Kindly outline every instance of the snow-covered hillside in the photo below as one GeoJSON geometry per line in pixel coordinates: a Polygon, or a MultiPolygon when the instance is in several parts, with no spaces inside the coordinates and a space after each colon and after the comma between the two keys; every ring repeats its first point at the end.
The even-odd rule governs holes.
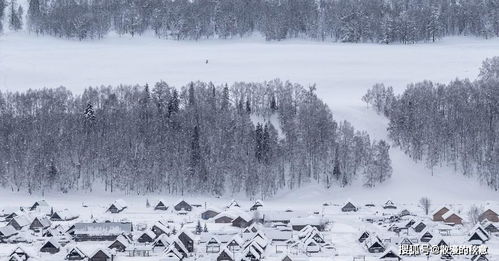
{"type": "MultiPolygon", "coordinates": [[[[280,42],[266,42],[260,39],[187,41],[171,41],[157,39],[149,35],[138,38],[110,36],[98,41],[77,41],[35,36],[24,33],[6,33],[0,37],[0,90],[24,90],[35,88],[65,86],[69,89],[78,92],[89,86],[116,84],[143,84],[162,80],[178,86],[196,80],[211,81],[218,83],[241,81],[260,81],[279,78],[307,85],[316,83],[319,96],[330,105],[336,119],[347,119],[358,129],[365,130],[376,139],[386,138],[386,120],[369,109],[359,99],[374,83],[381,82],[393,86],[396,92],[400,93],[408,83],[425,79],[442,82],[446,82],[455,78],[476,77],[481,61],[488,57],[499,55],[499,39],[447,38],[435,44],[395,45],[322,43],[310,41],[291,40],[280,42]]],[[[375,189],[367,190],[358,184],[343,189],[335,188],[328,191],[312,185],[292,193],[283,192],[276,199],[294,198],[299,197],[304,200],[328,195],[332,198],[360,198],[378,199],[395,198],[412,202],[424,195],[443,201],[452,200],[493,200],[498,198],[499,193],[491,191],[474,180],[457,175],[450,168],[442,168],[434,171],[434,175],[421,163],[415,163],[396,148],[392,148],[391,155],[394,172],[392,179],[375,189]]]]}

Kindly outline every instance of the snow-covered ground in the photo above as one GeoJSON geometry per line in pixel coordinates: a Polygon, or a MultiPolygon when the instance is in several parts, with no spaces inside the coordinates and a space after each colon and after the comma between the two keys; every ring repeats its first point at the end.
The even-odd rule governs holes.
{"type": "MultiPolygon", "coordinates": [[[[330,105],[336,119],[350,121],[358,129],[368,131],[371,136],[377,139],[386,138],[387,120],[367,108],[361,101],[362,95],[375,83],[382,82],[393,87],[399,94],[408,83],[425,79],[441,82],[447,82],[455,78],[475,78],[481,63],[485,58],[499,55],[499,39],[447,38],[435,43],[407,45],[355,44],[327,43],[297,40],[269,42],[254,38],[230,40],[174,41],[157,39],[152,36],[132,37],[109,36],[102,40],[88,41],[77,41],[18,33],[6,33],[0,37],[0,90],[15,90],[22,91],[32,88],[54,88],[62,85],[75,92],[80,92],[87,86],[152,83],[161,80],[177,86],[198,80],[220,83],[239,81],[261,81],[279,78],[307,85],[316,83],[318,95],[330,105]]],[[[399,201],[414,202],[422,196],[428,196],[437,201],[446,202],[484,200],[498,200],[499,193],[490,190],[476,181],[453,173],[452,168],[444,167],[434,170],[434,175],[421,163],[415,163],[396,148],[391,148],[391,155],[394,171],[392,179],[374,189],[363,189],[360,181],[352,187],[325,190],[314,184],[293,192],[281,192],[274,200],[300,199],[305,202],[319,197],[342,200],[346,198],[380,200],[389,198],[399,201]]]]}

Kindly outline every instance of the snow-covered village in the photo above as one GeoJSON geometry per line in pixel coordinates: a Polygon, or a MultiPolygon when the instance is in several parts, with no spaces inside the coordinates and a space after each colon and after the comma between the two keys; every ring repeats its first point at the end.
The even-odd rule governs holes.
{"type": "Polygon", "coordinates": [[[293,208],[293,205],[269,208],[263,201],[247,202],[242,203],[235,200],[208,202],[179,200],[175,202],[159,199],[130,205],[121,198],[111,202],[84,202],[62,209],[42,200],[18,208],[4,209],[0,212],[3,220],[0,235],[2,260],[148,260],[272,260],[281,261],[304,260],[465,260],[497,260],[499,244],[499,219],[496,205],[479,213],[475,213],[476,222],[468,220],[460,205],[432,206],[427,198],[423,198],[416,209],[414,205],[399,204],[390,200],[378,203],[342,202],[313,202],[306,208],[293,208]],[[402,254],[401,249],[415,247],[417,252],[402,254]]]}
{"type": "Polygon", "coordinates": [[[499,0],[0,0],[0,261],[260,261],[499,261],[499,0]]]}

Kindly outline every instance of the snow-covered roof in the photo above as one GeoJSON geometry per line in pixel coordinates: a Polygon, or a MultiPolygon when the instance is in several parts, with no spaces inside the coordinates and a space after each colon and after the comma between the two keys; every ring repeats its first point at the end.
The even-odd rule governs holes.
{"type": "Polygon", "coordinates": [[[131,223],[111,222],[106,223],[78,223],[74,224],[74,231],[75,235],[81,234],[88,235],[119,235],[123,233],[129,234],[132,230],[132,226],[131,223]]]}
{"type": "Polygon", "coordinates": [[[14,221],[20,226],[23,227],[31,224],[31,222],[32,218],[27,215],[21,215],[14,217],[11,221],[11,222],[14,221]]]}
{"type": "Polygon", "coordinates": [[[67,209],[63,209],[63,210],[54,211],[54,212],[52,215],[52,217],[57,216],[63,220],[70,220],[78,218],[79,216],[78,214],[74,213],[67,209]]]}
{"type": "Polygon", "coordinates": [[[432,213],[432,216],[436,214],[438,213],[436,212],[438,212],[444,208],[448,209],[449,211],[450,209],[450,208],[444,205],[440,207],[435,209],[432,213]]]}
{"type": "Polygon", "coordinates": [[[461,217],[453,211],[451,210],[450,210],[448,211],[442,215],[442,218],[445,220],[452,216],[452,215],[456,215],[457,217],[461,217]]]}
{"type": "Polygon", "coordinates": [[[0,228],[0,235],[3,237],[9,237],[13,235],[17,234],[17,232],[12,226],[8,225],[7,226],[1,227],[0,228]]]}
{"type": "Polygon", "coordinates": [[[303,226],[307,225],[318,226],[323,224],[327,222],[327,219],[325,218],[313,215],[312,216],[304,217],[300,217],[292,218],[289,222],[293,225],[303,225],[303,226]]]}

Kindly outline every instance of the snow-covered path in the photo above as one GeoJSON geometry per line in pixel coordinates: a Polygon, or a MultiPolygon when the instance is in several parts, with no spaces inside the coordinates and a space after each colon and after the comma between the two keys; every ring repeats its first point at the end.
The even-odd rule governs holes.
{"type": "MultiPolygon", "coordinates": [[[[329,104],[336,119],[351,121],[357,129],[366,130],[376,139],[386,138],[386,120],[365,107],[360,98],[374,83],[381,82],[393,86],[396,92],[401,92],[407,83],[426,79],[442,82],[447,82],[457,77],[475,78],[482,60],[499,54],[499,39],[448,38],[434,44],[398,45],[323,43],[310,41],[292,40],[280,42],[266,42],[260,39],[187,41],[174,41],[162,40],[149,36],[137,38],[110,36],[103,40],[82,42],[48,37],[38,37],[24,33],[8,33],[0,37],[0,90],[26,90],[30,88],[57,87],[62,85],[73,91],[79,92],[88,86],[151,83],[161,80],[177,86],[198,80],[220,83],[239,81],[261,81],[279,78],[308,85],[316,82],[319,96],[329,104]]],[[[294,197],[311,197],[316,194],[328,193],[331,197],[380,199],[393,198],[413,200],[425,195],[443,200],[498,200],[499,193],[491,191],[472,180],[453,174],[450,168],[435,169],[435,176],[421,163],[415,163],[394,147],[391,152],[394,170],[393,178],[385,184],[368,191],[360,186],[360,182],[356,186],[332,191],[325,191],[312,186],[290,194],[294,197]]],[[[281,197],[290,196],[284,192],[281,197]]]]}

